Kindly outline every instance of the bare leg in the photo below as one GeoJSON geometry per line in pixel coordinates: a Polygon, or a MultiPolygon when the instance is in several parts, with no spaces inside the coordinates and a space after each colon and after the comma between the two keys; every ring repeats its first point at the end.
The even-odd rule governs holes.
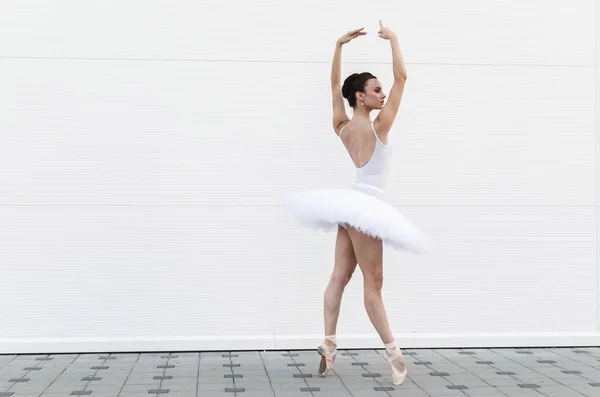
{"type": "Polygon", "coordinates": [[[318,350],[322,357],[319,367],[319,372],[323,377],[330,371],[335,360],[337,346],[336,333],[337,326],[343,293],[356,267],[357,263],[351,240],[346,229],[338,226],[338,231],[335,250],[335,266],[324,294],[324,312],[325,340],[318,350]]]}
{"type": "Polygon", "coordinates": [[[325,335],[335,335],[337,327],[343,292],[351,277],[356,267],[357,263],[351,240],[346,229],[338,226],[338,231],[335,250],[335,261],[334,268],[327,287],[324,294],[324,309],[325,335]]]}
{"type": "Polygon", "coordinates": [[[360,232],[353,228],[348,228],[348,232],[352,241],[356,257],[361,270],[363,274],[364,284],[364,303],[369,318],[379,335],[386,348],[386,357],[393,367],[394,374],[394,384],[400,384],[404,379],[405,363],[399,348],[396,343],[390,328],[386,312],[382,298],[383,274],[383,252],[382,241],[368,236],[360,232]]]}

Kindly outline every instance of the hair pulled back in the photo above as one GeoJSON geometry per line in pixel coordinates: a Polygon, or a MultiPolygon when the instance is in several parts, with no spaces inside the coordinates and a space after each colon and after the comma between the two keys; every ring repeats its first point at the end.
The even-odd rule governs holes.
{"type": "Polygon", "coordinates": [[[343,97],[347,99],[349,104],[352,108],[356,108],[356,92],[363,92],[369,80],[376,77],[368,72],[364,72],[360,73],[354,73],[348,76],[345,80],[342,87],[342,93],[343,97]]]}

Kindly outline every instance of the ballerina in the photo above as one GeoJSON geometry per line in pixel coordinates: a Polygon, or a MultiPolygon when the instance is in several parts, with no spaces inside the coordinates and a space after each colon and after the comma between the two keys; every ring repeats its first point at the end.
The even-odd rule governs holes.
{"type": "Polygon", "coordinates": [[[332,370],[337,348],[336,331],[343,292],[358,264],[364,277],[364,304],[370,320],[385,346],[385,354],[392,372],[393,384],[398,385],[404,381],[407,372],[404,358],[390,328],[381,295],[383,275],[383,245],[388,245],[395,249],[417,253],[427,252],[430,248],[429,240],[415,226],[390,204],[385,201],[385,190],[390,168],[392,149],[388,142],[388,135],[398,111],[407,78],[407,74],[396,35],[379,20],[379,37],[391,43],[394,81],[387,99],[379,80],[369,72],[351,74],[340,84],[342,47],[359,36],[365,35],[364,28],[353,30],[340,37],[336,42],[331,71],[331,80],[333,115],[333,128],[345,147],[356,170],[354,187],[343,189],[321,189],[290,193],[286,200],[286,208],[299,223],[306,227],[328,231],[337,231],[334,268],[324,295],[324,311],[325,339],[318,349],[321,359],[318,372],[324,377],[332,370]],[[347,116],[344,104],[344,97],[353,109],[352,120],[347,116]],[[372,122],[369,114],[374,110],[381,110],[372,122]]]}

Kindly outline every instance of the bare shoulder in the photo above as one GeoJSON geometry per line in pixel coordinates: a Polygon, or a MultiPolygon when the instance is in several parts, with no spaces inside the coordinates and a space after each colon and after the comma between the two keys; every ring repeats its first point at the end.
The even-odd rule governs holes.
{"type": "Polygon", "coordinates": [[[342,130],[344,130],[346,126],[350,123],[350,119],[344,119],[346,120],[342,120],[338,123],[334,124],[334,128],[335,132],[338,136],[341,136],[342,134],[342,130]]]}

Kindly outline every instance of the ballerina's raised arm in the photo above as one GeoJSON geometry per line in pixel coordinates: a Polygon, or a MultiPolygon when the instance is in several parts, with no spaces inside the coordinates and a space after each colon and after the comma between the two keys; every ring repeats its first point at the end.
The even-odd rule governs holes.
{"type": "Polygon", "coordinates": [[[331,74],[332,103],[333,109],[333,125],[334,131],[338,134],[342,126],[349,121],[349,119],[344,106],[344,99],[342,94],[341,79],[341,54],[343,45],[358,37],[367,34],[363,31],[364,27],[347,32],[338,39],[335,46],[335,50],[332,63],[331,74]]]}

